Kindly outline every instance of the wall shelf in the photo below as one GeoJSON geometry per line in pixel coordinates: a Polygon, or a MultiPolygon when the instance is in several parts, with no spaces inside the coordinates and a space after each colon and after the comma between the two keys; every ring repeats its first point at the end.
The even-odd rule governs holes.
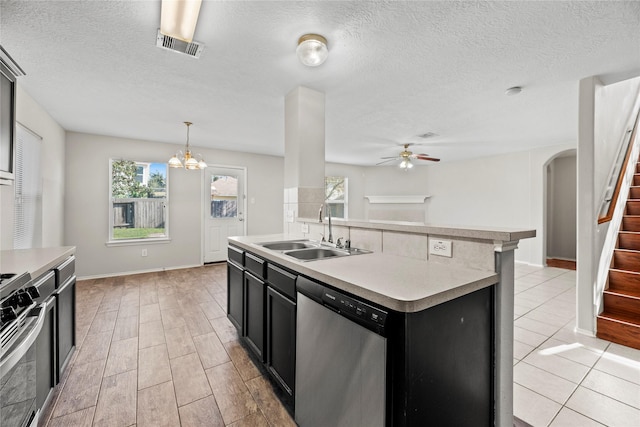
{"type": "Polygon", "coordinates": [[[374,204],[421,204],[425,202],[427,198],[432,197],[428,195],[400,195],[398,196],[365,196],[365,198],[369,200],[369,203],[374,204]]]}

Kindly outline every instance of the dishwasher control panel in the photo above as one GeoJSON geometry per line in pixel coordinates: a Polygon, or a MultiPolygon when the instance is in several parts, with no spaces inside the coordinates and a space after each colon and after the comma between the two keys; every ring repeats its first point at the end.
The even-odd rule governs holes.
{"type": "Polygon", "coordinates": [[[324,304],[335,309],[341,313],[361,323],[370,328],[373,328],[379,331],[383,330],[386,322],[387,313],[381,310],[371,306],[361,301],[359,301],[335,291],[325,288],[322,297],[324,304]]]}

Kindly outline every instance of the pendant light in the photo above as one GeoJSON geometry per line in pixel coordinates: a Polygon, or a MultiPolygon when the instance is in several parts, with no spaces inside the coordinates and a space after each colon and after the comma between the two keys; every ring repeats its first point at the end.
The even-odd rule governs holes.
{"type": "Polygon", "coordinates": [[[176,152],[173,157],[170,158],[168,162],[169,167],[176,168],[183,168],[190,170],[197,170],[204,169],[208,166],[200,154],[198,154],[195,156],[191,153],[189,142],[189,129],[192,123],[187,121],[183,123],[187,126],[187,132],[186,145],[184,154],[180,151],[176,152]]]}

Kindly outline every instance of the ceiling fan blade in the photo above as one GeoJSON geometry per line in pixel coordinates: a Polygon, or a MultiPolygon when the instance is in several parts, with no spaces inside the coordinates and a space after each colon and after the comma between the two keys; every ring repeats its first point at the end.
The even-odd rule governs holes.
{"type": "Polygon", "coordinates": [[[437,162],[441,160],[439,158],[431,157],[426,154],[416,154],[415,157],[416,159],[432,161],[433,161],[437,162]]]}
{"type": "Polygon", "coordinates": [[[383,160],[382,162],[376,163],[376,165],[380,165],[394,161],[395,161],[399,158],[395,157],[393,158],[391,158],[387,160],[383,160]]]}

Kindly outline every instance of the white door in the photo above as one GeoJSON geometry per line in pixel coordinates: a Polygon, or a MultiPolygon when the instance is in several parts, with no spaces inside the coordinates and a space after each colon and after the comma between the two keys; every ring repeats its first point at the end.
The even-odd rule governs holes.
{"type": "Polygon", "coordinates": [[[244,220],[245,204],[245,192],[246,172],[245,168],[222,167],[210,166],[205,170],[204,213],[205,238],[204,249],[204,263],[224,261],[227,257],[227,238],[231,236],[246,235],[246,224],[244,220]]]}

